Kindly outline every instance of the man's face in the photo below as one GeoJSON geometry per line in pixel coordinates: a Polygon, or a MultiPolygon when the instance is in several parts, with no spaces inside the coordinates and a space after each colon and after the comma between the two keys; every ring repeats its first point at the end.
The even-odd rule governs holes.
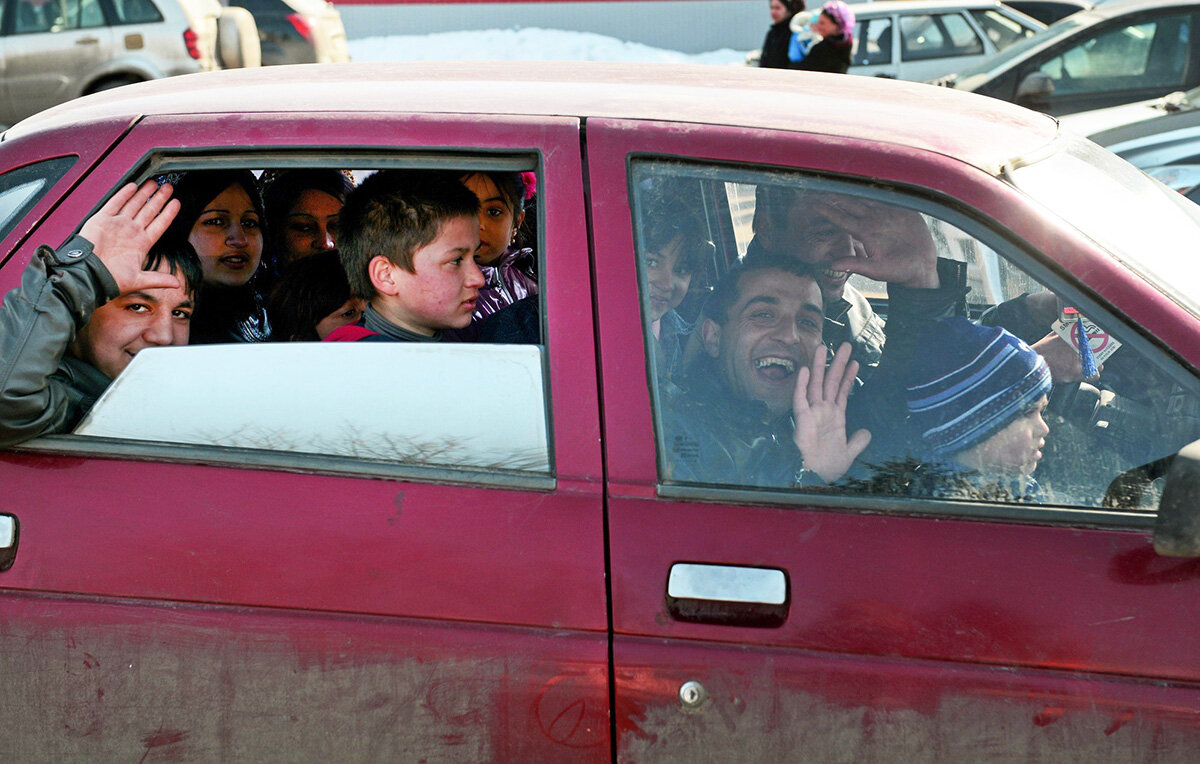
{"type": "MultiPolygon", "coordinates": [[[[187,345],[193,305],[193,295],[185,289],[183,275],[176,273],[182,286],[171,289],[149,289],[123,293],[94,311],[89,321],[77,334],[69,349],[72,354],[95,367],[111,379],[115,379],[139,351],[148,347],[179,345],[187,345]]],[[[169,268],[164,262],[157,271],[169,273],[169,268]]]]}
{"type": "Polygon", "coordinates": [[[453,218],[444,223],[437,237],[427,245],[418,249],[413,256],[414,273],[394,264],[388,264],[397,295],[382,307],[383,314],[401,327],[429,337],[439,330],[464,328],[470,323],[480,289],[486,282],[475,259],[480,244],[478,220],[474,216],[453,218]]]}
{"type": "Polygon", "coordinates": [[[783,210],[772,210],[764,214],[763,244],[768,250],[798,259],[813,266],[825,301],[827,305],[841,298],[850,273],[830,269],[828,265],[837,259],[856,256],[852,237],[815,211],[813,205],[821,201],[836,201],[833,195],[787,191],[780,191],[771,204],[782,206],[783,210]]]}
{"type": "Polygon", "coordinates": [[[706,349],[715,360],[728,386],[740,397],[765,403],[772,414],[779,415],[791,410],[798,370],[809,365],[822,336],[823,311],[820,291],[814,280],[775,269],[764,269],[748,273],[740,280],[738,297],[721,326],[709,318],[701,327],[706,349]]]}

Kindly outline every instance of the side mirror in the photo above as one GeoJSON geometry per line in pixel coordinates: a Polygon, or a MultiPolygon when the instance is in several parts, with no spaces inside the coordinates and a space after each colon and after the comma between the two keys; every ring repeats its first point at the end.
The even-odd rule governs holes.
{"type": "Polygon", "coordinates": [[[1045,105],[1046,101],[1053,95],[1055,88],[1053,79],[1048,75],[1039,71],[1035,71],[1026,75],[1021,81],[1018,86],[1015,100],[1019,105],[1031,107],[1038,105],[1045,105]]]}
{"type": "Polygon", "coordinates": [[[1155,550],[1159,555],[1171,557],[1200,557],[1200,441],[1196,441],[1183,448],[1176,456],[1169,467],[1156,521],[1153,541],[1155,550]]]}

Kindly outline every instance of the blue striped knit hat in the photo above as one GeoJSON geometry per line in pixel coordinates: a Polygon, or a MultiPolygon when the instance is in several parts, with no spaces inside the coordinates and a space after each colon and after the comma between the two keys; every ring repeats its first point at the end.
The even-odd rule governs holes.
{"type": "Polygon", "coordinates": [[[1027,344],[1002,328],[978,326],[961,317],[939,320],[924,331],[918,345],[924,362],[913,364],[906,386],[906,398],[911,424],[921,434],[924,445],[935,457],[947,457],[984,441],[1024,414],[1041,396],[1050,393],[1051,377],[1045,360],[1027,344]]]}

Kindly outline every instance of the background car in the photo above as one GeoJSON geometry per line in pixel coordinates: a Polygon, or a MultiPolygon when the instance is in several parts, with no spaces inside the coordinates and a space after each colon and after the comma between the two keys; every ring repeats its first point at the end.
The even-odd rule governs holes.
{"type": "Polygon", "coordinates": [[[1083,111],[1153,98],[1200,84],[1200,44],[1197,33],[1199,4],[1191,0],[1119,0],[1072,15],[1051,26],[1044,34],[1024,41],[975,66],[939,80],[938,84],[1004,99],[1054,115],[1083,111]]]}
{"type": "MultiPolygon", "coordinates": [[[[536,174],[537,343],[522,345],[455,343],[262,343],[149,349],[139,352],[77,429],[0,451],[0,672],[11,691],[0,702],[2,760],[398,760],[544,761],[759,760],[1021,760],[1190,760],[1200,743],[1200,456],[1200,281],[1183,250],[1200,235],[1198,208],[1047,117],[994,99],[892,80],[716,67],[508,63],[493,77],[469,63],[267,67],[143,83],[65,103],[6,131],[0,149],[0,294],[17,287],[41,245],[60,246],[125,183],[203,168],[323,167],[363,174],[395,167],[536,174]],[[709,285],[737,266],[754,241],[758,198],[780,189],[825,195],[839,207],[898,210],[966,280],[971,313],[1045,290],[1104,329],[1088,338],[1114,351],[1095,385],[1059,382],[1072,403],[1057,416],[1039,475],[1047,501],[917,497],[902,480],[805,487],[751,485],[747,475],[675,477],[665,465],[700,444],[673,438],[660,417],[671,391],[657,368],[647,263],[659,192],[695,211],[704,228],[709,285]]],[[[793,343],[798,326],[783,321],[777,341],[793,343]]],[[[768,302],[747,320],[775,318],[768,302]]]]}
{"type": "MultiPolygon", "coordinates": [[[[253,65],[252,58],[236,61],[221,57],[218,36],[222,7],[214,0],[12,0],[3,0],[3,21],[0,32],[0,124],[12,124],[36,112],[78,96],[140,81],[231,66],[253,65]]],[[[256,47],[252,34],[239,34],[236,25],[226,32],[226,47],[256,47]]]]}
{"type": "Polygon", "coordinates": [[[1008,0],[1005,4],[1019,11],[1048,25],[1079,11],[1092,8],[1094,4],[1086,0],[1008,0]]]}
{"type": "MultiPolygon", "coordinates": [[[[880,2],[855,4],[851,6],[856,16],[855,45],[851,61],[851,73],[923,81],[969,66],[1045,29],[1043,24],[998,2],[963,3],[952,0],[935,0],[931,2],[912,2],[908,0],[884,0],[880,2]]],[[[793,19],[793,26],[807,22],[810,15],[802,12],[793,19]]]]}
{"type": "Polygon", "coordinates": [[[333,4],[322,0],[230,0],[229,5],[244,7],[253,14],[257,26],[261,47],[263,65],[342,62],[350,61],[345,31],[340,14],[333,4]]]}

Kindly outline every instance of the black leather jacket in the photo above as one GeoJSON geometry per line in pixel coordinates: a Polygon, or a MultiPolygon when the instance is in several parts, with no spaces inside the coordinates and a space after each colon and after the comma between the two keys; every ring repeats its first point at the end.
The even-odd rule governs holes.
{"type": "Polygon", "coordinates": [[[56,251],[43,245],[23,273],[21,285],[7,294],[0,309],[0,446],[12,445],[41,435],[66,431],[74,427],[111,381],[95,367],[66,354],[75,333],[89,321],[95,309],[120,293],[115,280],[93,252],[89,241],[77,235],[56,251]]]}

